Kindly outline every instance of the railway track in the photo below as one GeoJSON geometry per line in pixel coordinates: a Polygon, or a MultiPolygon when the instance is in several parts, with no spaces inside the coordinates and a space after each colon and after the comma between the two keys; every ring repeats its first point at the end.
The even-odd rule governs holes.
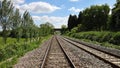
{"type": "Polygon", "coordinates": [[[34,50],[27,53],[22,57],[20,58],[19,59],[18,63],[13,66],[13,68],[39,68],[41,64],[41,63],[43,60],[44,55],[46,50],[49,45],[49,42],[52,40],[50,39],[46,41],[42,44],[41,45],[39,48],[34,49],[34,50]]]}
{"type": "Polygon", "coordinates": [[[60,40],[59,42],[56,36],[54,36],[51,41],[49,47],[48,47],[44,56],[44,59],[40,67],[41,68],[76,68],[72,61],[71,60],[71,59],[67,54],[63,48],[60,43],[60,40]]]}
{"type": "Polygon", "coordinates": [[[103,51],[93,47],[87,46],[87,43],[86,45],[84,44],[79,43],[81,42],[70,40],[72,39],[64,38],[62,37],[61,39],[68,42],[73,45],[91,54],[92,55],[93,55],[101,60],[102,60],[107,63],[109,64],[114,68],[120,68],[120,56],[113,54],[112,54],[108,52],[103,51]]]}
{"type": "Polygon", "coordinates": [[[115,53],[113,56],[110,52],[110,54],[106,52],[99,50],[99,49],[88,46],[82,43],[82,44],[74,40],[73,40],[59,36],[53,36],[53,37],[44,43],[41,47],[36,49],[32,51],[27,53],[24,57],[21,58],[18,64],[14,65],[14,68],[120,68],[120,60],[119,55],[115,56],[115,53]]]}

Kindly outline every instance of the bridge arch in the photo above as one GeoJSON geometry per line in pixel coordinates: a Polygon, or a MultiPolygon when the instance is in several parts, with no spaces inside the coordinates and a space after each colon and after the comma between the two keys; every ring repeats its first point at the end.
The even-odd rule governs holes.
{"type": "Polygon", "coordinates": [[[61,34],[62,29],[60,28],[54,28],[54,34],[61,34]]]}

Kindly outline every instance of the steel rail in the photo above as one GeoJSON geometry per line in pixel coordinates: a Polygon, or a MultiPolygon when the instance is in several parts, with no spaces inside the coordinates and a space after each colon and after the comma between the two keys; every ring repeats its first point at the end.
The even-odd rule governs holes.
{"type": "MultiPolygon", "coordinates": [[[[94,54],[92,52],[90,52],[87,50],[73,43],[73,42],[79,43],[80,45],[81,43],[71,40],[70,38],[69,40],[73,41],[73,42],[71,42],[65,39],[65,38],[61,38],[64,39],[66,41],[87,52],[87,53],[90,53],[91,55],[94,55],[96,57],[104,61],[104,62],[109,63],[113,68],[120,68],[119,66],[99,56],[94,54]]],[[[103,52],[103,53],[109,54],[109,55],[114,56],[114,55],[112,55],[106,52],[99,50],[95,48],[92,48],[96,50],[103,52]]],[[[82,44],[82,45],[85,45],[85,44],[82,44]]],[[[91,49],[92,47],[90,47],[91,49]]],[[[68,39],[68,38],[67,38],[68,39]]],[[[86,44],[87,45],[87,44],[86,44]]],[[[89,47],[89,46],[88,47],[89,47]]],[[[115,57],[116,57],[116,56],[115,57]]]]}
{"type": "Polygon", "coordinates": [[[65,50],[62,46],[60,41],[59,41],[57,37],[56,36],[56,40],[57,40],[60,47],[64,54],[66,58],[70,64],[71,68],[76,68],[76,67],[70,58],[65,51],[65,50]]]}
{"type": "MultiPolygon", "coordinates": [[[[94,49],[100,51],[104,53],[106,53],[110,55],[114,56],[118,58],[120,58],[120,56],[112,53],[111,52],[107,52],[103,50],[99,49],[89,45],[89,44],[84,43],[79,41],[68,38],[65,39],[68,39],[77,43],[84,45],[86,45],[86,46],[94,49]]],[[[64,38],[63,37],[63,39],[64,39],[64,38]]]]}
{"type": "MultiPolygon", "coordinates": [[[[61,45],[61,44],[57,37],[55,35],[55,38],[57,41],[60,47],[60,48],[64,54],[65,56],[65,57],[70,65],[71,68],[76,68],[72,61],[65,51],[61,45]]],[[[50,50],[53,38],[50,40],[50,43],[47,48],[44,56],[43,61],[40,67],[40,68],[44,68],[45,67],[45,63],[50,50]]]]}
{"type": "Polygon", "coordinates": [[[40,68],[44,68],[46,60],[50,50],[53,38],[52,36],[52,38],[49,43],[50,43],[47,48],[44,56],[43,61],[40,67],[40,68]]]}

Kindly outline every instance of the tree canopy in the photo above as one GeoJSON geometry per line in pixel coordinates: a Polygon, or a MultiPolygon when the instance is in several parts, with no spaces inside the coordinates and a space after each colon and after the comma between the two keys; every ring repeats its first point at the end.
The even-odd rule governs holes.
{"type": "Polygon", "coordinates": [[[117,0],[117,3],[116,3],[114,8],[112,10],[111,19],[110,26],[110,30],[115,31],[120,31],[120,0],[117,0]]]}
{"type": "Polygon", "coordinates": [[[79,31],[85,31],[98,30],[96,31],[106,30],[108,25],[107,24],[109,13],[110,9],[108,5],[107,4],[103,5],[99,6],[101,5],[96,5],[89,7],[91,8],[86,8],[85,10],[81,11],[80,12],[78,16],[78,19],[76,15],[72,16],[72,15],[69,16],[68,23],[68,29],[71,30],[73,28],[78,26],[79,24],[79,31]]]}
{"type": "Polygon", "coordinates": [[[10,1],[6,0],[2,0],[4,1],[0,1],[0,25],[2,28],[2,36],[5,43],[6,43],[8,36],[13,37],[15,37],[18,43],[21,37],[22,37],[26,39],[26,43],[30,37],[30,42],[31,40],[36,38],[37,40],[40,36],[44,35],[45,36],[52,33],[53,29],[54,28],[52,24],[49,23],[43,24],[42,23],[40,27],[36,26],[32,18],[32,17],[28,11],[26,11],[22,14],[24,15],[21,15],[20,11],[14,7],[12,2],[9,0],[10,1]]]}

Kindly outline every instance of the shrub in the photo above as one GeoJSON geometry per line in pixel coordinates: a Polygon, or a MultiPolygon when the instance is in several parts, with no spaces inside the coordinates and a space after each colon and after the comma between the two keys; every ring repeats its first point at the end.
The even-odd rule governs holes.
{"type": "Polygon", "coordinates": [[[116,32],[118,33],[115,33],[113,37],[111,38],[110,43],[112,43],[118,45],[120,44],[120,32],[116,32]]]}
{"type": "Polygon", "coordinates": [[[107,42],[108,40],[108,43],[113,36],[115,34],[112,32],[106,32],[102,37],[101,42],[107,42]]]}
{"type": "Polygon", "coordinates": [[[119,45],[120,43],[120,32],[114,33],[116,32],[101,31],[103,32],[92,31],[88,31],[90,32],[86,32],[72,33],[71,31],[69,36],[74,37],[80,39],[88,39],[93,41],[102,42],[109,42],[110,43],[119,45]]]}

